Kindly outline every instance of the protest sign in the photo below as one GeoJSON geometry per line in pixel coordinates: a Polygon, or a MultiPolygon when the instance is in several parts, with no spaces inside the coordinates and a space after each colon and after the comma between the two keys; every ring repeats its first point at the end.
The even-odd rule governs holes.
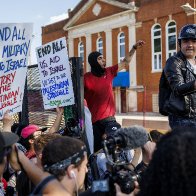
{"type": "Polygon", "coordinates": [[[4,23],[0,23],[0,118],[1,120],[6,110],[10,109],[10,114],[13,114],[22,111],[22,105],[24,90],[26,75],[27,71],[28,59],[30,48],[31,40],[32,36],[33,24],[29,23],[7,23],[9,24],[4,23]]]}
{"type": "Polygon", "coordinates": [[[37,48],[36,53],[38,61],[38,65],[40,77],[41,85],[41,90],[43,98],[44,105],[44,109],[48,109],[55,108],[58,106],[62,106],[73,105],[74,103],[74,98],[73,87],[71,77],[70,65],[69,63],[65,38],[61,38],[56,40],[37,48]]]}

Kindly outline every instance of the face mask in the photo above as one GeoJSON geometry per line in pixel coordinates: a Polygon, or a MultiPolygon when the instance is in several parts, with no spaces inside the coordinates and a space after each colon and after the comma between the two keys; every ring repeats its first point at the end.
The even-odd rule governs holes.
{"type": "Polygon", "coordinates": [[[88,57],[88,61],[91,67],[91,70],[92,74],[98,77],[102,77],[100,76],[104,75],[105,71],[106,70],[102,68],[98,62],[97,59],[101,54],[102,56],[102,54],[96,51],[95,52],[91,52],[88,57]]]}

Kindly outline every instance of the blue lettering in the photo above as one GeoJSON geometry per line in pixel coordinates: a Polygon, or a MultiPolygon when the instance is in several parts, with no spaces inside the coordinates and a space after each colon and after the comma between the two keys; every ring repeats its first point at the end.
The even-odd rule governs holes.
{"type": "Polygon", "coordinates": [[[11,29],[8,27],[4,27],[6,28],[0,29],[0,37],[1,41],[7,41],[9,38],[11,34],[11,29]]]}
{"type": "Polygon", "coordinates": [[[53,84],[53,85],[46,88],[43,88],[42,91],[43,96],[44,95],[51,92],[61,89],[62,89],[69,86],[69,82],[68,79],[65,81],[63,81],[57,84],[53,84]]]}
{"type": "Polygon", "coordinates": [[[30,45],[30,39],[28,43],[25,42],[20,45],[19,44],[15,45],[7,45],[3,47],[2,58],[7,57],[7,58],[9,57],[16,56],[24,54],[26,56],[27,56],[30,45]]]}
{"type": "Polygon", "coordinates": [[[14,37],[16,41],[17,39],[17,27],[15,25],[14,28],[12,36],[12,42],[14,39],[14,37]]]}
{"type": "Polygon", "coordinates": [[[26,67],[27,65],[27,60],[25,57],[24,59],[16,60],[12,61],[14,60],[10,59],[6,61],[7,65],[7,69],[3,72],[5,73],[11,70],[16,70],[22,67],[26,67]]]}
{"type": "Polygon", "coordinates": [[[3,71],[5,68],[5,66],[3,62],[0,62],[0,71],[3,71]]]}
{"type": "Polygon", "coordinates": [[[65,87],[67,88],[64,90],[64,89],[52,92],[48,93],[47,98],[49,100],[53,99],[59,96],[69,94],[67,93],[68,91],[66,89],[69,87],[65,87]]]}
{"type": "Polygon", "coordinates": [[[24,33],[25,33],[25,29],[24,28],[22,34],[20,28],[18,31],[17,28],[18,27],[14,26],[12,37],[12,41],[15,40],[25,40],[24,33]]]}

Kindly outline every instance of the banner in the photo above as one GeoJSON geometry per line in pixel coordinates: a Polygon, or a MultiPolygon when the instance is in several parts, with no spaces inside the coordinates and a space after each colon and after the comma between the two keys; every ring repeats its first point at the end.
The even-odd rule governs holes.
{"type": "Polygon", "coordinates": [[[37,58],[41,84],[41,90],[43,98],[44,105],[44,109],[48,109],[55,108],[58,106],[62,106],[73,105],[74,103],[74,98],[73,87],[71,77],[70,65],[69,63],[65,38],[61,38],[56,40],[37,48],[36,51],[37,58]]]}
{"type": "Polygon", "coordinates": [[[0,23],[0,119],[2,119],[4,114],[6,110],[10,109],[10,114],[13,114],[22,111],[22,106],[24,90],[25,83],[27,71],[28,59],[30,48],[31,40],[32,36],[33,24],[29,23],[7,23],[9,24],[4,23],[0,23]]]}

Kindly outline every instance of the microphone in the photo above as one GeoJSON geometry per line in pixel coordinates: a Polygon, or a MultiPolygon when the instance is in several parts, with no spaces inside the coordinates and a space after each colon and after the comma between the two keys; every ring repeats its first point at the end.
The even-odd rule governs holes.
{"type": "Polygon", "coordinates": [[[146,130],[141,126],[136,125],[134,126],[133,126],[125,128],[121,128],[116,131],[113,135],[108,137],[106,143],[108,149],[113,149],[117,146],[119,146],[121,148],[133,149],[144,146],[148,140],[148,135],[146,130]]]}

